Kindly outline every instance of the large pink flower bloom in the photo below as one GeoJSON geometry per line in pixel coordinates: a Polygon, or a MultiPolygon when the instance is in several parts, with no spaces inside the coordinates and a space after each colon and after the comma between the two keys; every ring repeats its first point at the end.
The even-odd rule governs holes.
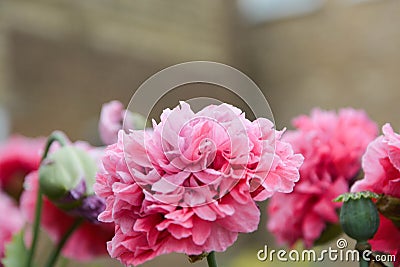
{"type": "MultiPolygon", "coordinates": [[[[62,252],[64,256],[82,261],[89,260],[95,257],[103,255],[107,253],[106,248],[106,242],[111,239],[114,231],[114,227],[113,224],[101,223],[92,223],[86,220],[72,235],[68,240],[62,252]]],[[[58,242],[72,225],[76,219],[76,217],[72,216],[61,210],[44,197],[42,212],[41,225],[51,237],[53,241],[58,242]]],[[[21,197],[21,209],[28,221],[32,222],[34,218],[35,208],[36,201],[39,183],[38,180],[38,174],[36,171],[29,174],[25,180],[25,190],[21,197]]]]}
{"type": "Polygon", "coordinates": [[[0,187],[16,197],[18,196],[22,189],[22,185],[25,175],[34,170],[38,169],[41,157],[41,152],[43,149],[45,141],[43,138],[32,139],[21,136],[13,136],[0,145],[0,187]]]}
{"type": "Polygon", "coordinates": [[[5,249],[5,245],[12,239],[13,234],[19,231],[23,227],[24,223],[23,217],[18,208],[12,199],[7,196],[7,195],[0,191],[0,215],[1,213],[0,220],[0,266],[2,266],[1,260],[4,256],[5,249]]]}
{"type": "Polygon", "coordinates": [[[209,106],[197,113],[192,112],[188,104],[181,102],[181,106],[163,111],[160,124],[153,122],[153,131],[133,131],[129,134],[119,133],[118,143],[107,147],[103,161],[105,171],[98,174],[95,190],[99,196],[106,198],[106,210],[98,217],[101,221],[116,223],[115,237],[108,244],[108,250],[111,256],[126,264],[138,265],[159,255],[174,252],[196,255],[212,251],[223,251],[235,242],[239,233],[247,233],[256,230],[259,222],[260,212],[254,200],[264,200],[277,192],[291,192],[295,183],[299,177],[298,169],[302,162],[302,155],[294,154],[290,144],[279,141],[281,134],[273,129],[273,125],[268,119],[259,119],[253,122],[246,119],[240,110],[229,105],[209,106]]]}
{"type": "MultiPolygon", "coordinates": [[[[382,127],[383,135],[375,139],[368,147],[363,159],[362,163],[365,175],[364,179],[357,181],[352,187],[352,192],[365,191],[371,191],[379,194],[383,194],[398,198],[400,198],[400,135],[395,133],[388,123],[382,127]]],[[[374,250],[382,251],[394,254],[400,254],[400,229],[396,228],[392,222],[381,215],[381,221],[378,231],[374,237],[370,242],[374,250]]]]}
{"type": "Polygon", "coordinates": [[[267,228],[276,236],[279,243],[287,243],[292,246],[297,240],[303,240],[306,246],[310,247],[319,238],[326,227],[327,223],[338,223],[338,216],[336,210],[340,204],[332,202],[335,197],[349,190],[349,184],[361,168],[361,158],[369,142],[377,136],[377,127],[367,116],[364,112],[351,109],[341,109],[338,114],[332,111],[325,111],[318,109],[314,109],[310,116],[300,116],[294,120],[294,125],[298,130],[287,132],[282,138],[293,146],[295,152],[303,154],[305,159],[300,171],[300,181],[289,196],[277,194],[272,197],[268,207],[269,219],[267,228]]]}

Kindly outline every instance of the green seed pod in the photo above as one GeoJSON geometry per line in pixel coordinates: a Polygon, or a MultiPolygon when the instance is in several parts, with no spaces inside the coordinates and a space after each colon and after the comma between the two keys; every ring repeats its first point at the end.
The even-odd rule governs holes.
{"type": "Polygon", "coordinates": [[[355,197],[350,197],[345,200],[341,209],[340,214],[340,221],[343,231],[349,236],[359,242],[365,242],[373,237],[378,229],[379,225],[379,215],[376,207],[372,200],[368,197],[366,197],[359,195],[355,197]]]}
{"type": "Polygon", "coordinates": [[[95,161],[84,151],[78,148],[71,146],[64,146],[48,156],[43,162],[39,170],[39,182],[42,193],[50,199],[57,200],[63,197],[71,190],[77,187],[80,182],[84,179],[88,190],[85,194],[91,194],[92,186],[94,182],[94,179],[97,168],[95,161]]]}

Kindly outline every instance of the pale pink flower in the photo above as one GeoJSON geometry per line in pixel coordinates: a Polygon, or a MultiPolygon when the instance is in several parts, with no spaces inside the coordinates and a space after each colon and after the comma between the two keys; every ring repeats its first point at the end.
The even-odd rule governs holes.
{"type": "Polygon", "coordinates": [[[99,132],[101,140],[104,144],[109,145],[117,142],[118,136],[118,131],[123,128],[126,130],[130,130],[143,129],[146,123],[146,119],[140,115],[129,111],[124,109],[124,107],[122,103],[116,100],[114,100],[107,103],[103,104],[100,116],[99,125],[99,132]]]}
{"type": "MultiPolygon", "coordinates": [[[[66,257],[75,259],[81,261],[86,261],[105,254],[107,253],[106,244],[112,237],[114,230],[113,224],[101,223],[92,223],[86,220],[71,236],[68,240],[61,253],[66,257]]],[[[45,197],[44,198],[42,212],[41,225],[49,235],[54,242],[58,242],[75,221],[76,217],[70,215],[53,204],[45,197]]],[[[34,218],[35,208],[36,201],[39,183],[38,180],[38,174],[35,170],[27,176],[25,180],[25,189],[21,197],[21,209],[24,215],[29,222],[32,222],[34,218]]]]}
{"type": "MultiPolygon", "coordinates": [[[[370,143],[364,156],[363,157],[362,164],[365,175],[364,179],[358,181],[352,186],[351,191],[355,192],[362,191],[371,191],[379,194],[383,194],[398,198],[400,198],[400,135],[395,133],[389,124],[385,124],[382,129],[383,134],[370,143]]],[[[372,246],[373,250],[382,251],[393,254],[400,254],[400,229],[396,228],[394,224],[388,219],[380,215],[380,225],[378,231],[370,242],[372,246]]]]}
{"type": "Polygon", "coordinates": [[[348,108],[340,110],[338,114],[332,111],[325,111],[318,109],[314,109],[309,116],[300,116],[295,119],[293,124],[297,129],[293,131],[289,131],[283,136],[283,140],[288,142],[292,145],[295,152],[304,154],[304,163],[300,169],[300,181],[290,195],[274,194],[268,206],[269,219],[267,227],[275,236],[279,243],[285,243],[292,245],[298,240],[303,240],[306,246],[310,247],[322,234],[328,223],[338,223],[337,208],[341,205],[332,201],[335,197],[349,190],[349,185],[361,168],[361,158],[369,142],[377,136],[377,127],[363,111],[359,111],[348,108]]]}
{"type": "Polygon", "coordinates": [[[101,139],[103,143],[108,145],[117,142],[118,131],[123,128],[122,127],[124,117],[124,113],[125,113],[123,104],[120,102],[115,100],[110,102],[103,104],[100,116],[99,127],[99,132],[101,139]]]}
{"type": "Polygon", "coordinates": [[[103,158],[104,171],[98,173],[95,190],[98,195],[106,199],[106,209],[98,218],[105,222],[114,222],[116,226],[115,236],[108,244],[108,250],[111,256],[118,259],[126,265],[138,265],[159,255],[174,252],[196,255],[212,251],[224,251],[235,242],[239,233],[247,233],[256,230],[259,222],[260,212],[254,200],[264,200],[277,192],[291,192],[295,183],[299,177],[298,169],[302,162],[302,155],[294,154],[290,145],[279,140],[282,133],[273,129],[273,125],[268,119],[259,119],[253,122],[246,119],[240,110],[229,105],[209,106],[197,113],[193,112],[188,104],[181,102],[180,106],[163,112],[160,123],[153,122],[153,129],[145,131],[133,131],[127,134],[120,130],[118,142],[108,147],[103,158]]]}
{"type": "Polygon", "coordinates": [[[15,202],[8,196],[4,193],[0,191],[0,215],[1,213],[0,220],[0,265],[2,267],[1,260],[4,256],[5,248],[6,244],[11,241],[13,235],[17,232],[22,228],[24,224],[24,220],[22,215],[15,202]]]}

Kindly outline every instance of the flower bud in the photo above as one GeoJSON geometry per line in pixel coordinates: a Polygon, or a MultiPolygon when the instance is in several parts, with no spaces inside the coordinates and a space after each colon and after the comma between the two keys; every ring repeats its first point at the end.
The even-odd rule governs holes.
{"type": "Polygon", "coordinates": [[[97,217],[105,208],[105,200],[93,194],[91,195],[87,195],[86,182],[82,179],[75,188],[71,190],[63,197],[52,201],[56,206],[74,216],[82,217],[88,220],[93,223],[98,223],[97,217]]]}
{"type": "Polygon", "coordinates": [[[82,217],[93,223],[99,223],[98,219],[97,219],[100,213],[104,211],[106,206],[105,201],[105,200],[95,195],[90,195],[92,196],[85,197],[82,201],[81,206],[71,211],[73,215],[82,217]]]}
{"type": "Polygon", "coordinates": [[[84,195],[88,195],[93,194],[93,186],[97,169],[96,162],[84,151],[78,148],[71,146],[64,146],[48,156],[43,162],[39,170],[39,178],[40,188],[43,194],[52,200],[59,200],[78,187],[80,182],[83,180],[85,181],[85,190],[84,195]]]}
{"type": "Polygon", "coordinates": [[[340,221],[343,231],[349,236],[354,239],[358,242],[366,242],[373,237],[378,229],[379,225],[379,215],[376,207],[374,203],[371,199],[371,197],[376,197],[376,195],[371,193],[363,192],[359,192],[357,193],[351,193],[345,194],[345,197],[343,198],[344,202],[340,212],[340,221]]]}

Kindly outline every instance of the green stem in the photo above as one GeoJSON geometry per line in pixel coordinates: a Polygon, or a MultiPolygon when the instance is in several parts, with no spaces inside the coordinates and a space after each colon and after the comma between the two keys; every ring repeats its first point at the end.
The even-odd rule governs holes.
{"type": "Polygon", "coordinates": [[[34,233],[30,250],[29,251],[28,257],[27,259],[26,266],[29,267],[32,265],[32,259],[33,259],[36,247],[39,234],[39,229],[41,214],[43,198],[42,200],[42,194],[40,189],[38,189],[36,204],[35,209],[35,216],[33,228],[33,233],[34,233]]]}
{"type": "Polygon", "coordinates": [[[359,266],[362,267],[368,267],[369,265],[369,261],[366,261],[363,256],[363,252],[366,250],[371,250],[371,246],[368,242],[364,241],[357,241],[356,245],[355,247],[357,251],[358,249],[360,259],[359,262],[359,266]]]}
{"type": "Polygon", "coordinates": [[[80,226],[83,221],[82,217],[78,219],[77,218],[73,224],[64,235],[53,252],[51,253],[45,266],[48,267],[53,267],[56,262],[59,255],[62,249],[66,243],[69,238],[76,229],[80,226]]]}
{"type": "Polygon", "coordinates": [[[360,267],[368,267],[369,266],[369,262],[368,262],[365,260],[364,260],[362,256],[361,256],[359,264],[360,267]]]}
{"type": "Polygon", "coordinates": [[[57,141],[61,146],[66,146],[67,143],[65,135],[61,132],[57,131],[55,131],[48,137],[45,148],[41,161],[43,161],[47,156],[50,148],[53,142],[57,141]]]}
{"type": "Polygon", "coordinates": [[[215,255],[215,252],[213,251],[209,253],[207,257],[207,262],[209,267],[217,267],[217,263],[215,255]]]}
{"type": "MultiPolygon", "coordinates": [[[[41,217],[42,206],[43,202],[42,195],[40,188],[39,187],[37,194],[37,198],[35,208],[35,215],[33,227],[33,237],[31,247],[29,250],[27,261],[25,266],[28,267],[32,266],[32,260],[33,260],[36,248],[39,235],[39,229],[41,217]]],[[[64,135],[60,132],[55,131],[48,137],[43,155],[41,161],[42,162],[47,156],[52,143],[56,141],[59,142],[61,146],[65,146],[66,144],[66,139],[64,135]]]]}

